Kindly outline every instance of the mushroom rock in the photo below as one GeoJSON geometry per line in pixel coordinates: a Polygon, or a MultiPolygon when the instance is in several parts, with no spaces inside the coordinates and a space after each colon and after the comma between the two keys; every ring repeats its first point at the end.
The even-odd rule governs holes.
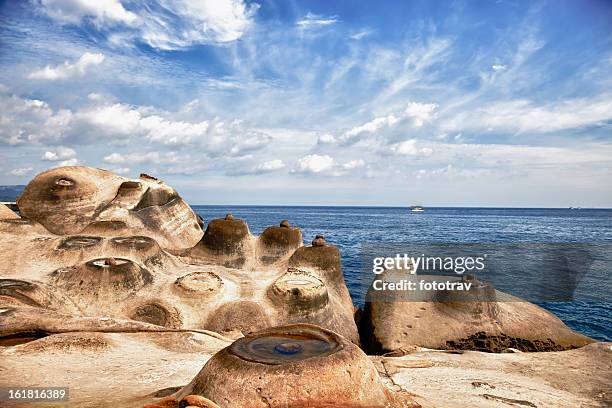
{"type": "Polygon", "coordinates": [[[213,356],[191,382],[176,394],[176,400],[180,401],[192,395],[203,396],[223,408],[325,407],[403,407],[414,406],[409,398],[397,398],[383,384],[373,364],[361,349],[342,336],[314,325],[298,324],[271,328],[247,336],[236,341],[213,356]]]}
{"type": "Polygon", "coordinates": [[[273,305],[270,311],[278,324],[288,324],[305,322],[318,325],[341,335],[359,345],[359,339],[352,313],[348,312],[343,303],[343,299],[339,297],[335,291],[328,291],[328,285],[314,273],[290,267],[287,272],[276,280],[268,287],[267,294],[273,305]]]}
{"type": "Polygon", "coordinates": [[[223,219],[214,219],[209,222],[202,238],[198,244],[186,253],[187,258],[218,264],[233,268],[242,268],[252,252],[251,245],[252,238],[248,226],[245,221],[234,218],[230,213],[223,219]]]}
{"type": "Polygon", "coordinates": [[[301,271],[307,271],[318,277],[326,285],[330,300],[330,304],[329,308],[335,312],[337,318],[331,320],[327,323],[317,322],[323,326],[339,332],[346,337],[351,339],[357,344],[359,344],[359,337],[354,320],[354,306],[344,279],[341,266],[340,252],[338,248],[327,244],[323,246],[303,246],[299,248],[293,253],[288,262],[289,268],[294,268],[301,271]],[[334,322],[332,328],[326,325],[332,322],[334,322]]]}
{"type": "Polygon", "coordinates": [[[19,215],[14,212],[8,207],[4,204],[0,203],[0,219],[19,219],[20,217],[19,215]]]}
{"type": "Polygon", "coordinates": [[[286,255],[290,254],[296,249],[303,245],[303,240],[300,228],[292,228],[287,220],[283,220],[279,226],[267,227],[259,238],[260,250],[260,258],[263,263],[271,263],[286,255]]]}
{"type": "Polygon", "coordinates": [[[129,180],[104,170],[77,166],[53,169],[38,175],[28,184],[18,203],[22,215],[40,223],[51,232],[60,235],[82,234],[107,236],[144,235],[155,238],[163,248],[176,251],[192,248],[203,236],[199,218],[174,190],[162,181],[142,174],[139,180],[129,180]]]}
{"type": "Polygon", "coordinates": [[[53,233],[61,235],[79,233],[93,220],[96,214],[115,197],[118,185],[122,179],[110,172],[104,170],[85,167],[62,167],[49,170],[39,174],[27,185],[17,202],[22,216],[36,221],[40,223],[53,233]]]}
{"type": "MultiPolygon", "coordinates": [[[[472,286],[468,291],[446,290],[421,292],[417,295],[408,295],[402,299],[385,298],[385,294],[375,293],[372,287],[368,293],[360,328],[363,344],[367,351],[376,354],[391,352],[414,345],[434,349],[459,349],[492,352],[502,352],[510,348],[525,351],[555,351],[581,347],[595,341],[571,330],[558,318],[538,306],[494,289],[491,285],[472,278],[472,286]],[[411,296],[420,296],[412,301],[411,296]]],[[[381,275],[388,282],[387,271],[381,275]]]]}
{"type": "Polygon", "coordinates": [[[210,221],[205,232],[201,242],[206,248],[224,255],[229,255],[239,253],[244,240],[248,238],[250,234],[247,224],[242,220],[236,219],[229,214],[225,219],[215,219],[210,221]]]}

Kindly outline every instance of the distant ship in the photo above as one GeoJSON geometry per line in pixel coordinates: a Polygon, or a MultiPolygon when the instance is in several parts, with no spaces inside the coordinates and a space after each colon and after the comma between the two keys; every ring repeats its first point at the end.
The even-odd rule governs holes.
{"type": "Polygon", "coordinates": [[[411,208],[411,212],[418,213],[423,212],[425,211],[423,207],[419,206],[412,206],[411,208]]]}

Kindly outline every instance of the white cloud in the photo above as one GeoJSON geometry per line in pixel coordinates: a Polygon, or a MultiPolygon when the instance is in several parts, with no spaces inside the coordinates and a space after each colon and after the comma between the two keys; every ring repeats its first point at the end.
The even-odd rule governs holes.
{"type": "Polygon", "coordinates": [[[18,177],[24,176],[32,171],[34,169],[31,167],[24,167],[22,168],[17,168],[10,171],[9,174],[13,176],[20,176],[18,177]]]}
{"type": "Polygon", "coordinates": [[[354,40],[360,40],[371,35],[374,32],[371,30],[362,30],[364,31],[360,31],[353,34],[348,37],[354,40]]]}
{"type": "Polygon", "coordinates": [[[336,164],[335,160],[328,155],[324,155],[312,154],[313,155],[308,155],[301,158],[297,161],[297,164],[293,171],[299,173],[312,173],[316,174],[331,170],[336,164]]]}
{"type": "Polygon", "coordinates": [[[415,127],[421,127],[424,123],[432,120],[435,116],[435,110],[439,107],[435,104],[425,104],[413,102],[410,102],[404,112],[403,117],[412,119],[415,127]]]}
{"type": "Polygon", "coordinates": [[[341,165],[342,169],[349,170],[351,170],[363,167],[365,164],[364,160],[358,159],[356,160],[351,160],[341,165]]]}
{"type": "Polygon", "coordinates": [[[337,142],[337,140],[335,136],[330,133],[325,133],[320,135],[319,135],[317,139],[317,144],[322,145],[329,144],[333,144],[337,142]]]}
{"type": "Polygon", "coordinates": [[[117,174],[124,175],[128,174],[131,170],[130,168],[126,167],[121,167],[117,168],[113,168],[109,170],[117,174]]]}
{"type": "Polygon", "coordinates": [[[490,67],[496,72],[503,71],[507,69],[506,65],[498,64],[494,64],[490,67]]]}
{"type": "Polygon", "coordinates": [[[282,160],[278,159],[273,159],[275,160],[272,160],[261,163],[254,168],[256,172],[269,172],[279,170],[285,168],[285,164],[282,160]]]}
{"type": "Polygon", "coordinates": [[[430,122],[436,115],[437,104],[426,104],[414,102],[409,102],[404,111],[399,114],[390,114],[386,116],[377,117],[366,123],[355,127],[345,132],[341,137],[344,142],[351,143],[359,140],[368,135],[374,134],[385,129],[394,127],[403,121],[409,121],[414,128],[422,127],[426,122],[430,122]]]}
{"type": "Polygon", "coordinates": [[[576,99],[539,105],[525,99],[518,99],[491,103],[481,107],[462,111],[445,121],[442,125],[443,130],[452,131],[472,130],[504,132],[551,132],[579,128],[604,123],[612,119],[612,96],[604,96],[585,99],[576,99]]]}
{"type": "Polygon", "coordinates": [[[427,147],[423,148],[418,147],[416,139],[411,139],[401,142],[392,144],[387,147],[387,150],[383,150],[382,154],[385,154],[397,156],[422,156],[426,157],[432,155],[433,149],[427,147]]]}
{"type": "Polygon", "coordinates": [[[77,24],[91,22],[100,30],[108,30],[112,27],[113,31],[108,32],[109,41],[115,45],[131,45],[135,41],[141,41],[155,48],[166,50],[177,49],[204,43],[226,43],[240,39],[252,24],[259,5],[254,3],[248,5],[242,0],[177,0],[173,1],[155,0],[136,0],[130,2],[130,10],[126,10],[119,0],[41,0],[37,2],[40,8],[51,18],[62,23],[77,24]]]}
{"type": "Polygon", "coordinates": [[[293,173],[318,175],[341,176],[348,174],[353,170],[361,168],[365,166],[365,162],[361,159],[350,160],[344,163],[338,163],[335,159],[328,155],[311,154],[303,157],[298,160],[295,167],[290,171],[293,173]]]}
{"type": "Polygon", "coordinates": [[[95,25],[124,24],[133,24],[138,18],[135,14],[125,9],[120,0],[35,0],[35,3],[51,18],[62,23],[77,24],[86,18],[91,19],[95,25]]]}
{"type": "Polygon", "coordinates": [[[189,160],[190,156],[182,156],[173,151],[167,152],[163,152],[151,151],[153,152],[141,153],[130,153],[126,154],[114,153],[108,155],[103,158],[104,162],[111,164],[140,164],[144,163],[153,164],[174,164],[183,162],[189,160]]]}
{"type": "Polygon", "coordinates": [[[302,29],[310,29],[314,28],[327,26],[335,24],[339,21],[337,16],[331,16],[327,17],[308,12],[306,16],[296,22],[296,25],[302,29]]]}
{"type": "Polygon", "coordinates": [[[54,161],[67,160],[76,157],[76,151],[71,148],[60,146],[53,151],[46,151],[41,158],[42,160],[47,161],[54,161]]]}
{"type": "Polygon", "coordinates": [[[28,79],[52,80],[56,80],[77,77],[83,77],[86,73],[89,67],[100,64],[105,60],[105,56],[100,53],[92,53],[86,52],[74,63],[70,63],[66,60],[63,64],[56,67],[47,66],[41,70],[35,71],[28,75],[28,79]]]}
{"type": "Polygon", "coordinates": [[[60,167],[69,166],[76,166],[80,164],[80,162],[77,158],[73,158],[71,159],[65,160],[58,163],[59,168],[60,167]]]}

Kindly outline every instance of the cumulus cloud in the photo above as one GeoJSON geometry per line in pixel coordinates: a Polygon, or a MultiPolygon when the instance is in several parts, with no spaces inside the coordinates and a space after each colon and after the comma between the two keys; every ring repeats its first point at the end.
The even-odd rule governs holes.
{"type": "Polygon", "coordinates": [[[61,65],[54,67],[48,65],[44,68],[33,72],[28,75],[28,79],[47,80],[57,80],[78,77],[83,77],[91,66],[99,65],[105,60],[105,56],[100,53],[93,53],[85,52],[74,64],[66,61],[61,65]]]}
{"type": "Polygon", "coordinates": [[[312,154],[313,155],[308,155],[299,159],[296,166],[293,171],[299,173],[321,173],[332,169],[336,164],[335,160],[328,155],[324,155],[312,154]]]}
{"type": "MultiPolygon", "coordinates": [[[[219,118],[197,121],[175,120],[173,112],[155,111],[148,107],[140,107],[119,103],[108,103],[96,104],[73,111],[64,109],[55,111],[45,101],[21,98],[15,95],[0,94],[0,143],[15,145],[30,143],[39,144],[64,144],[68,141],[77,144],[88,144],[97,142],[102,138],[108,141],[124,143],[129,140],[147,141],[153,144],[172,146],[189,146],[198,147],[204,155],[211,157],[228,156],[235,157],[244,155],[264,148],[271,143],[272,137],[265,133],[251,128],[241,120],[226,121],[219,118]]],[[[57,161],[69,159],[67,150],[58,149],[43,154],[43,160],[57,161]]]]}
{"type": "Polygon", "coordinates": [[[21,98],[17,96],[9,94],[0,94],[0,143],[4,143],[10,145],[17,145],[29,142],[36,142],[41,140],[52,141],[57,141],[63,138],[68,125],[71,120],[71,112],[66,110],[55,111],[45,102],[37,99],[21,98]]]}
{"type": "Polygon", "coordinates": [[[375,134],[380,131],[391,128],[402,122],[410,121],[411,126],[416,128],[421,127],[427,122],[431,121],[436,116],[437,104],[427,104],[414,102],[410,102],[407,106],[404,111],[399,114],[390,114],[386,116],[377,117],[361,125],[352,128],[347,131],[341,136],[341,140],[347,143],[353,143],[360,140],[365,137],[375,134]]]}
{"type": "Polygon", "coordinates": [[[337,16],[331,16],[327,17],[309,12],[308,12],[306,16],[296,22],[297,26],[302,29],[310,29],[314,28],[327,26],[335,24],[339,21],[337,16]]]}
{"type": "Polygon", "coordinates": [[[422,156],[426,157],[431,155],[433,153],[433,149],[426,147],[419,147],[416,139],[410,139],[402,142],[394,143],[386,147],[382,152],[383,155],[404,156],[422,156]]]}
{"type": "Polygon", "coordinates": [[[278,159],[275,159],[258,164],[254,169],[257,172],[261,173],[270,172],[278,170],[285,168],[285,164],[282,160],[278,159]]]}
{"type": "Polygon", "coordinates": [[[322,145],[329,144],[333,144],[337,142],[336,138],[333,134],[329,133],[325,133],[320,135],[319,135],[317,139],[317,144],[322,145]]]}
{"type": "Polygon", "coordinates": [[[362,159],[352,160],[342,164],[337,162],[335,159],[328,155],[311,154],[303,157],[298,160],[295,166],[291,171],[293,173],[318,175],[316,174],[338,176],[349,174],[351,170],[354,170],[365,166],[365,162],[362,159]]]}
{"type": "Polygon", "coordinates": [[[17,176],[19,177],[24,176],[31,172],[34,169],[31,167],[24,167],[22,168],[17,168],[10,171],[9,174],[13,176],[17,176]]]}
{"type": "Polygon", "coordinates": [[[135,22],[138,18],[135,14],[125,9],[120,0],[107,0],[103,1],[95,0],[35,0],[35,2],[41,10],[51,18],[61,23],[78,24],[84,19],[90,19],[95,25],[124,24],[130,24],[135,22]]]}
{"type": "Polygon", "coordinates": [[[131,45],[135,41],[141,41],[152,47],[165,50],[177,49],[203,43],[226,43],[240,39],[252,24],[254,16],[259,6],[254,3],[248,5],[242,0],[178,0],[170,2],[161,0],[134,0],[129,3],[131,9],[127,10],[119,0],[98,1],[94,0],[38,0],[38,7],[51,18],[65,24],[78,24],[91,23],[100,30],[106,32],[110,41],[116,45],[131,45]]]}
{"type": "Polygon", "coordinates": [[[60,146],[55,149],[51,151],[46,151],[41,158],[42,160],[47,161],[56,161],[67,160],[72,159],[76,157],[76,151],[71,148],[60,146]]]}

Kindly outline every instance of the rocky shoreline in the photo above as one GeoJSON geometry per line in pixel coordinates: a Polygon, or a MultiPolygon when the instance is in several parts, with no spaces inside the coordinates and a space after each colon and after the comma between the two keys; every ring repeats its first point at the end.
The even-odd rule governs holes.
{"type": "MultiPolygon", "coordinates": [[[[289,407],[508,407],[605,406],[611,402],[612,352],[610,344],[599,343],[568,328],[557,317],[530,303],[508,299],[507,295],[478,280],[466,295],[470,299],[434,298],[421,302],[368,301],[362,314],[355,311],[342,274],[339,250],[319,235],[306,247],[300,230],[284,219],[258,236],[251,235],[247,223],[230,215],[204,223],[172,188],[148,174],[132,181],[103,170],[84,167],[62,167],[39,174],[27,186],[18,201],[19,215],[0,204],[0,252],[5,255],[0,268],[0,349],[3,373],[0,386],[69,386],[70,400],[48,406],[97,407],[220,407],[224,408],[289,407]]],[[[391,282],[402,277],[389,273],[382,277],[391,282]]],[[[29,406],[25,403],[9,402],[9,406],[29,406]]]]}

